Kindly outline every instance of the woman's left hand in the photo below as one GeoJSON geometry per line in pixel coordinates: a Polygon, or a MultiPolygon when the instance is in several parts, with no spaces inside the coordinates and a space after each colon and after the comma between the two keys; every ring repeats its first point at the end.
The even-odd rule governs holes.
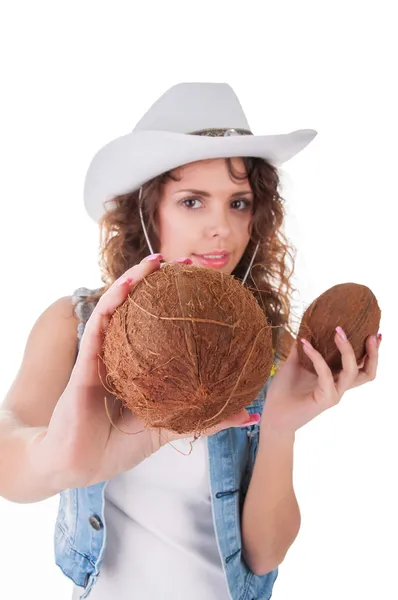
{"type": "Polygon", "coordinates": [[[334,376],[326,362],[318,351],[308,342],[304,346],[305,353],[312,361],[317,375],[309,372],[301,366],[298,359],[297,344],[302,342],[297,338],[286,360],[276,372],[272,379],[267,392],[262,418],[261,427],[291,434],[326,410],[338,404],[346,391],[353,388],[374,380],[376,376],[378,361],[378,351],[381,339],[376,341],[373,336],[369,336],[366,341],[367,352],[361,363],[357,364],[353,348],[348,340],[344,340],[336,333],[335,342],[341,353],[343,367],[340,373],[334,376]]]}

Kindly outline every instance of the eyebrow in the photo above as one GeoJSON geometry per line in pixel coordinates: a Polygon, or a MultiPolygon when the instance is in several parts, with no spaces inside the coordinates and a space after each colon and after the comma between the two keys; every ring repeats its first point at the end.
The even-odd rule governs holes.
{"type": "MultiPolygon", "coordinates": [[[[174,194],[181,193],[188,193],[197,194],[205,197],[209,197],[212,195],[211,194],[203,190],[193,189],[187,189],[183,190],[179,190],[174,194]]],[[[254,195],[252,190],[242,190],[240,191],[235,193],[231,195],[232,199],[234,197],[240,196],[244,194],[250,194],[254,195]]]]}

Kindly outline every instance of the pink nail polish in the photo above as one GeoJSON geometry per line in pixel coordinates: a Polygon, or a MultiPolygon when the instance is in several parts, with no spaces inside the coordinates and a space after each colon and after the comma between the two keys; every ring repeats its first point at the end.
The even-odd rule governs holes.
{"type": "Polygon", "coordinates": [[[244,426],[250,426],[259,423],[261,419],[261,415],[258,413],[252,413],[254,414],[250,415],[250,419],[246,424],[245,422],[244,426]]]}
{"type": "Polygon", "coordinates": [[[336,330],[339,336],[343,341],[347,341],[347,338],[343,330],[339,325],[338,327],[337,325],[336,330]]]}
{"type": "Polygon", "coordinates": [[[181,263],[188,264],[192,264],[192,260],[191,259],[187,257],[183,257],[172,261],[171,262],[181,263]]]}

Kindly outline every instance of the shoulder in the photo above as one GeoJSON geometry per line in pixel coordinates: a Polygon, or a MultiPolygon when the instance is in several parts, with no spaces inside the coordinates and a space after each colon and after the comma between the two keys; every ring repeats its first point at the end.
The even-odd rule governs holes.
{"type": "Polygon", "coordinates": [[[69,379],[77,354],[77,330],[78,320],[74,314],[72,296],[66,296],[56,300],[43,311],[37,319],[28,336],[21,364],[12,385],[3,402],[3,407],[13,411],[18,418],[27,425],[34,426],[45,426],[49,423],[53,410],[69,379]]]}
{"type": "Polygon", "coordinates": [[[76,327],[78,320],[74,312],[73,300],[73,296],[64,296],[56,300],[43,311],[37,319],[32,330],[32,332],[36,329],[49,326],[56,322],[62,325],[64,324],[66,328],[70,327],[71,328],[76,327]]]}

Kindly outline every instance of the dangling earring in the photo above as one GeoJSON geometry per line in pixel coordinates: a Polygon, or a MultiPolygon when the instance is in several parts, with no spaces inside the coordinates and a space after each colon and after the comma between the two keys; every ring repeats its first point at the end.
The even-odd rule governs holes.
{"type": "Polygon", "coordinates": [[[259,247],[260,241],[258,241],[254,252],[247,270],[245,275],[242,281],[242,285],[246,284],[245,283],[251,268],[253,263],[259,247]]]}
{"type": "Polygon", "coordinates": [[[139,199],[139,213],[143,231],[146,239],[147,244],[149,248],[151,254],[154,254],[153,248],[152,248],[147,231],[145,225],[143,217],[142,208],[142,185],[139,190],[139,196],[138,201],[139,199]]]}

